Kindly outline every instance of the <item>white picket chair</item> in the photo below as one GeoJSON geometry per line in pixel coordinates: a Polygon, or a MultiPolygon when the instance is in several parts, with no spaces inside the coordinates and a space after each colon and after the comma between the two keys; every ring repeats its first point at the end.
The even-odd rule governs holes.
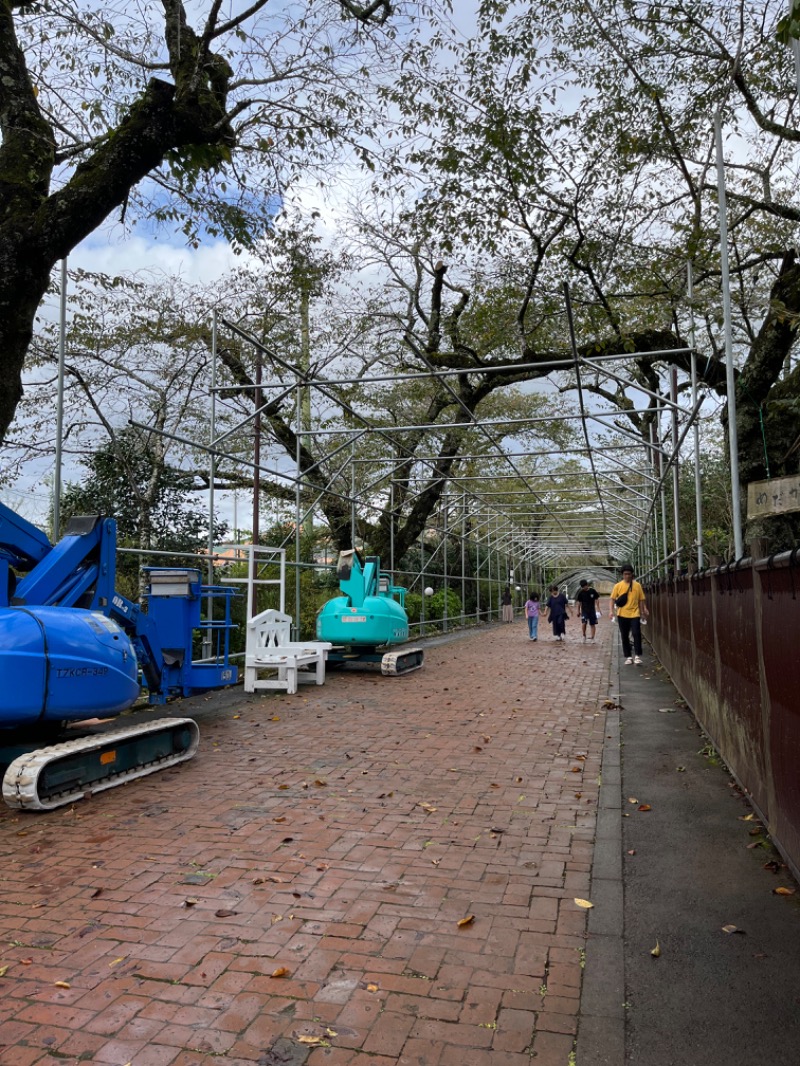
{"type": "Polygon", "coordinates": [[[292,617],[270,608],[252,618],[247,624],[244,681],[244,692],[252,693],[259,690],[285,690],[290,694],[296,693],[301,682],[314,682],[318,685],[324,684],[326,660],[333,644],[316,641],[298,642],[290,640],[292,617]],[[313,670],[301,669],[313,666],[313,670]],[[267,673],[274,676],[264,677],[267,673]]]}

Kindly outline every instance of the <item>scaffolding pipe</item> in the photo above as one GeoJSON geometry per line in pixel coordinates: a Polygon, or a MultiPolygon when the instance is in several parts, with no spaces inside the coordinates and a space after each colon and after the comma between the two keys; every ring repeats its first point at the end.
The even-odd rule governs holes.
{"type": "Polygon", "coordinates": [[[62,486],[63,421],[64,415],[64,391],[66,336],[67,276],[67,257],[60,260],[59,330],[57,389],[57,396],[55,442],[53,502],[53,541],[60,539],[60,517],[62,486]]]}
{"type": "Polygon", "coordinates": [[[449,560],[448,556],[449,538],[449,507],[446,499],[442,500],[443,512],[443,585],[444,583],[443,629],[444,633],[448,631],[449,610],[449,560]]]}
{"type": "MultiPolygon", "coordinates": [[[[700,571],[704,568],[702,487],[701,478],[699,425],[696,419],[693,426],[694,462],[694,484],[696,528],[697,566],[700,571]]],[[[691,261],[687,265],[687,294],[689,303],[690,319],[691,367],[691,390],[693,407],[697,405],[697,356],[695,340],[695,325],[693,300],[694,296],[693,287],[693,267],[691,261]]]]}
{"type": "Polygon", "coordinates": [[[302,488],[303,472],[301,466],[301,448],[299,432],[302,427],[303,417],[303,390],[299,378],[296,382],[296,428],[297,434],[295,444],[296,462],[295,509],[295,607],[292,630],[294,640],[298,641],[300,637],[301,593],[301,530],[303,518],[302,511],[302,488]]]}
{"type": "MultiPolygon", "coordinates": [[[[207,579],[209,586],[214,585],[214,544],[216,456],[211,450],[209,456],[209,488],[208,505],[209,509],[208,526],[208,550],[207,579]]],[[[215,308],[212,315],[211,350],[211,364],[209,430],[209,440],[213,443],[216,430],[216,397],[217,331],[217,313],[215,308]]],[[[206,629],[202,645],[203,658],[210,658],[212,651],[212,631],[206,629]]],[[[213,621],[214,593],[208,594],[206,607],[208,620],[213,621]]]]}
{"type": "Polygon", "coordinates": [[[672,367],[670,378],[670,390],[673,403],[671,412],[672,443],[674,458],[672,469],[673,493],[673,511],[674,543],[676,554],[675,570],[678,575],[681,571],[681,557],[677,547],[681,544],[680,527],[680,492],[677,413],[674,405],[677,398],[677,370],[672,367]]]}
{"type": "Polygon", "coordinates": [[[728,252],[727,214],[721,115],[717,113],[714,120],[718,193],[722,295],[723,299],[724,334],[726,361],[727,425],[729,444],[732,511],[735,553],[736,560],[744,557],[740,494],[737,415],[732,336],[732,320],[728,252]]]}

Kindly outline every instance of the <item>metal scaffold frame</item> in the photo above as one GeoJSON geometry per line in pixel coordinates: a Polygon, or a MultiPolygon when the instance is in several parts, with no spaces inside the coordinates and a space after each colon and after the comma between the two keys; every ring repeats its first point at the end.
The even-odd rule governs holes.
{"type": "MultiPolygon", "coordinates": [[[[209,438],[206,445],[163,433],[208,454],[210,531],[214,526],[216,476],[221,466],[251,471],[253,479],[253,542],[258,545],[261,484],[265,477],[294,490],[292,533],[276,548],[284,550],[294,538],[295,560],[285,565],[294,575],[294,612],[302,614],[302,570],[320,565],[300,562],[302,529],[314,520],[324,496],[336,497],[350,511],[352,546],[358,547],[359,518],[368,514],[388,515],[391,549],[388,569],[414,592],[437,584],[444,591],[442,625],[447,629],[450,589],[460,589],[460,623],[494,617],[501,585],[510,584],[515,593],[534,586],[541,591],[570,572],[610,573],[623,560],[631,560],[640,575],[665,575],[688,563],[703,566],[698,415],[704,402],[698,393],[694,348],[679,350],[691,357],[691,407],[681,405],[674,371],[667,396],[651,389],[626,371],[631,360],[660,353],[581,354],[575,333],[569,289],[563,287],[572,358],[530,365],[573,375],[579,410],[559,415],[559,420],[578,423],[584,444],[559,450],[520,446],[510,435],[552,422],[552,416],[479,419],[463,404],[449,380],[463,371],[433,368],[416,373],[381,374],[369,380],[389,384],[438,380],[465,415],[452,421],[387,426],[357,411],[336,390],[364,383],[360,378],[316,375],[284,359],[241,326],[215,314],[212,329],[209,438]],[[217,382],[217,349],[220,327],[254,350],[255,384],[235,386],[239,392],[254,391],[254,410],[217,433],[217,410],[231,386],[217,382]],[[416,546],[420,564],[416,572],[404,572],[394,552],[397,485],[405,485],[407,504],[429,488],[431,478],[440,482],[439,500],[416,546]],[[439,476],[437,454],[415,454],[412,472],[404,477],[397,472],[409,459],[378,453],[377,442],[396,444],[406,434],[430,433],[432,438],[454,430],[475,431],[475,441],[446,476],[439,476]],[[266,408],[291,399],[295,405],[295,457],[263,461],[261,417],[266,408]],[[697,534],[692,545],[681,544],[678,468],[684,441],[693,428],[697,534]],[[623,412],[588,402],[587,377],[633,394],[624,414],[651,418],[647,441],[622,422],[623,412]],[[313,395],[321,405],[335,403],[351,420],[348,426],[312,425],[313,395]],[[254,434],[253,460],[228,451],[229,443],[248,431],[254,434]],[[306,439],[324,447],[312,466],[301,467],[301,443],[306,439]],[[279,370],[280,378],[266,381],[262,371],[267,361],[279,370]],[[364,457],[355,450],[374,439],[375,455],[364,457]],[[668,496],[672,497],[672,523],[667,522],[668,496]]],[[[256,579],[249,584],[250,613],[256,612],[256,579]]],[[[214,543],[210,532],[208,568],[213,573],[214,543]]],[[[480,373],[508,370],[509,366],[480,367],[480,373]]],[[[423,594],[420,626],[428,622],[423,594]]]]}

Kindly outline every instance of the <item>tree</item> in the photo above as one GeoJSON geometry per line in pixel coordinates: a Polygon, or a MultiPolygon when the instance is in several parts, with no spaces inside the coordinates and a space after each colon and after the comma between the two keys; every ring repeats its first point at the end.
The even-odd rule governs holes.
{"type": "MultiPolygon", "coordinates": [[[[116,519],[118,546],[165,552],[200,553],[208,550],[208,515],[190,504],[195,485],[192,475],[164,462],[161,439],[132,428],[122,430],[81,462],[87,473],[82,482],[68,484],[62,497],[62,512],[65,520],[74,515],[99,514],[116,519]]],[[[135,589],[139,563],[124,566],[124,560],[119,566],[131,587],[135,589]]],[[[220,523],[214,530],[215,539],[223,538],[227,527],[220,523]]]]}
{"type": "MultiPolygon", "coordinates": [[[[462,48],[443,26],[405,71],[392,99],[406,113],[409,132],[424,114],[431,133],[414,154],[431,187],[409,213],[409,225],[419,233],[436,232],[441,245],[456,255],[483,248],[505,263],[517,297],[517,341],[520,364],[566,356],[562,279],[570,280],[580,355],[638,352],[627,368],[633,383],[663,395],[671,367],[681,371],[679,389],[688,388],[690,322],[686,288],[687,262],[693,265],[701,385],[721,398],[725,393],[712,114],[718,109],[732,138],[727,173],[729,188],[740,473],[742,482],[799,471],[800,457],[795,419],[800,395],[800,368],[790,363],[800,321],[800,269],[796,261],[798,175],[793,156],[797,94],[791,56],[775,36],[786,5],[778,0],[667,0],[657,5],[638,0],[544,0],[536,6],[485,1],[479,8],[479,33],[462,48]],[[459,54],[436,79],[430,75],[446,48],[459,54]]],[[[600,371],[583,386],[614,405],[645,442],[656,420],[657,400],[641,415],[634,391],[600,371]]],[[[774,551],[798,542],[800,522],[796,516],[749,525],[748,535],[767,535],[774,551]]]]}
{"type": "Polygon", "coordinates": [[[333,146],[346,142],[362,158],[375,147],[366,137],[378,113],[365,91],[379,80],[381,49],[391,40],[389,0],[337,0],[336,5],[307,0],[294,17],[262,0],[255,0],[242,13],[226,18],[219,2],[208,2],[200,29],[193,28],[182,0],[118,9],[84,7],[76,0],[60,4],[0,0],[0,354],[0,438],[4,436],[20,400],[22,371],[37,308],[47,288],[52,267],[117,209],[125,220],[139,210],[171,226],[178,224],[193,242],[207,229],[247,246],[261,233],[296,172],[326,164],[333,146]],[[249,187],[267,189],[267,195],[247,193],[249,187]]]}
{"type": "MultiPolygon", "coordinates": [[[[116,278],[70,270],[71,310],[66,339],[63,445],[67,465],[112,444],[131,420],[168,434],[178,433],[205,444],[209,434],[207,403],[209,375],[205,332],[186,329],[186,311],[190,301],[196,314],[198,293],[178,280],[156,272],[116,278]]],[[[6,438],[3,458],[6,478],[36,458],[52,456],[56,424],[58,327],[45,319],[35,333],[26,364],[26,388],[15,421],[6,438]]],[[[178,467],[185,461],[186,449],[168,437],[159,438],[158,459],[178,467]]]]}

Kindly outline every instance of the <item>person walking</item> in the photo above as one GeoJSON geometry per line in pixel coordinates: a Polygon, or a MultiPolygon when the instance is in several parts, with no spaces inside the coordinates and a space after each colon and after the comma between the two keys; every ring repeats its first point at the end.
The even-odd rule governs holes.
{"type": "Polygon", "coordinates": [[[510,586],[506,585],[501,596],[502,616],[503,623],[513,623],[513,616],[512,595],[510,586]]]}
{"type": "Polygon", "coordinates": [[[527,600],[524,606],[529,632],[529,639],[536,642],[538,638],[538,626],[540,611],[539,595],[535,592],[530,592],[527,600]]]}
{"type": "Polygon", "coordinates": [[[625,662],[625,665],[642,664],[642,649],[641,620],[649,615],[645,593],[640,583],[634,579],[634,571],[632,565],[626,563],[622,568],[622,580],[616,583],[611,593],[610,602],[610,616],[613,622],[615,617],[619,628],[625,662]]]}
{"type": "Polygon", "coordinates": [[[597,622],[596,604],[600,596],[586,578],[580,580],[580,588],[575,598],[576,604],[580,611],[582,627],[583,641],[587,640],[587,624],[590,630],[589,640],[594,641],[597,622]]]}
{"type": "Polygon", "coordinates": [[[565,626],[566,620],[571,618],[568,609],[568,601],[566,596],[559,592],[558,585],[550,586],[550,594],[546,606],[546,619],[551,622],[554,639],[560,642],[564,642],[565,626]]]}

